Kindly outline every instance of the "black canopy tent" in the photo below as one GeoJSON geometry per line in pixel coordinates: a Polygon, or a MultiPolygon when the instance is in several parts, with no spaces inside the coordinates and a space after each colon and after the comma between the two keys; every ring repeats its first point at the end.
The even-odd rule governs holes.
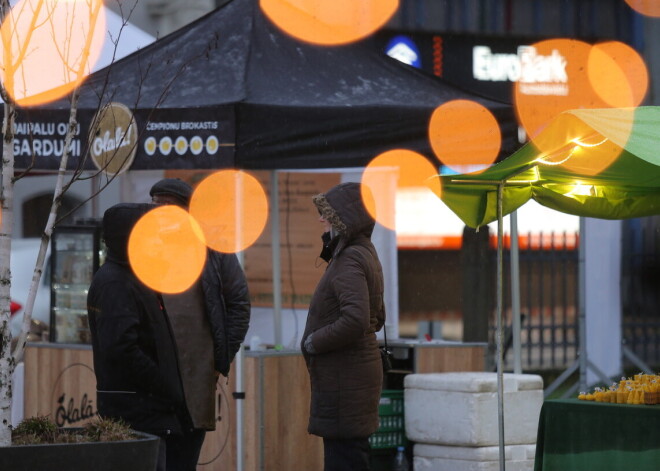
{"type": "MultiPolygon", "coordinates": [[[[515,118],[511,106],[473,95],[386,56],[366,42],[336,47],[322,47],[303,43],[282,32],[263,15],[256,0],[233,0],[204,17],[90,76],[82,86],[79,107],[80,134],[74,145],[69,168],[76,166],[86,146],[89,125],[95,112],[106,103],[118,101],[133,111],[139,130],[137,154],[131,169],[196,168],[294,169],[362,167],[381,152],[395,148],[415,150],[436,161],[428,141],[428,124],[432,111],[442,103],[455,99],[467,99],[481,103],[494,114],[501,126],[503,137],[502,156],[508,155],[517,147],[515,118]],[[158,146],[145,147],[146,141],[157,142],[166,136],[205,139],[213,134],[221,145],[217,151],[162,152],[158,146]]],[[[58,167],[57,142],[32,144],[33,140],[58,138],[56,123],[67,122],[70,100],[65,98],[47,105],[20,110],[18,123],[35,123],[19,127],[16,160],[17,168],[27,167],[34,149],[36,169],[53,170],[58,167]]]]}

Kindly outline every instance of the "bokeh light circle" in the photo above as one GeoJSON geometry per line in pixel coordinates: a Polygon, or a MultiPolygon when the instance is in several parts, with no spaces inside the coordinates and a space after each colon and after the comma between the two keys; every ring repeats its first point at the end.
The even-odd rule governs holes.
{"type": "Polygon", "coordinates": [[[395,149],[383,153],[374,158],[365,168],[361,179],[363,199],[365,206],[371,215],[376,221],[385,227],[392,230],[396,230],[396,193],[403,188],[425,188],[438,196],[441,194],[440,187],[440,181],[437,177],[438,171],[428,159],[419,153],[404,149],[395,149]],[[366,191],[365,186],[370,192],[366,191]]]}
{"type": "MultiPolygon", "coordinates": [[[[547,150],[539,158],[540,164],[553,165],[560,165],[564,168],[576,174],[590,176],[596,175],[611,165],[622,152],[622,147],[598,133],[587,123],[572,113],[564,113],[554,120],[550,124],[537,139],[538,146],[547,150]]],[[[620,139],[627,140],[631,131],[635,113],[631,110],[630,114],[619,122],[620,139]]]]}
{"type": "Polygon", "coordinates": [[[500,128],[496,119],[490,111],[482,105],[474,101],[461,99],[448,101],[435,109],[431,117],[429,125],[429,138],[432,149],[442,163],[459,173],[480,172],[491,166],[495,162],[500,151],[502,141],[500,128]]]}
{"type": "Polygon", "coordinates": [[[642,57],[631,47],[619,41],[609,41],[596,44],[590,50],[587,65],[588,78],[596,94],[609,106],[622,108],[639,106],[643,101],[648,89],[649,76],[646,65],[642,57]]]}
{"type": "Polygon", "coordinates": [[[8,93],[21,106],[32,106],[55,100],[69,93],[82,82],[100,56],[106,31],[105,7],[102,0],[20,0],[10,11],[1,26],[3,42],[0,52],[0,77],[8,93]]]}
{"type": "Polygon", "coordinates": [[[594,92],[585,70],[591,46],[583,41],[568,39],[551,39],[536,43],[528,47],[521,54],[521,79],[515,83],[514,90],[515,106],[519,121],[532,141],[554,117],[567,110],[581,108],[597,108],[607,106],[594,92]]]}
{"type": "Polygon", "coordinates": [[[276,25],[285,32],[299,40],[311,43],[328,46],[344,44],[360,40],[373,33],[386,23],[396,11],[400,0],[260,0],[260,6],[265,15],[276,25]]]}
{"type": "Polygon", "coordinates": [[[207,250],[201,229],[195,220],[182,208],[171,205],[156,207],[143,216],[134,227],[129,238],[128,253],[131,266],[137,277],[145,284],[158,292],[174,294],[185,291],[199,278],[206,260],[207,250]]]}
{"type": "MultiPolygon", "coordinates": [[[[621,151],[619,145],[594,137],[593,143],[590,136],[595,133],[574,117],[558,118],[564,111],[582,109],[606,109],[614,107],[625,108],[637,106],[645,96],[648,82],[646,68],[641,59],[631,48],[617,43],[609,42],[592,46],[584,42],[570,39],[550,39],[532,45],[521,54],[522,74],[514,89],[514,102],[519,121],[531,139],[543,155],[542,159],[586,175],[594,175],[606,168],[617,158],[621,151]],[[586,140],[583,145],[575,144],[572,139],[579,139],[584,133],[586,140]],[[549,125],[552,129],[546,130],[549,125]]],[[[621,128],[630,131],[631,125],[623,123],[621,128]]]]}
{"type": "Polygon", "coordinates": [[[262,233],[268,218],[268,202],[265,191],[257,179],[245,172],[236,170],[223,170],[211,174],[198,184],[191,198],[189,211],[198,222],[204,233],[207,245],[214,250],[226,253],[233,253],[242,251],[251,246],[262,233]]]}
{"type": "Polygon", "coordinates": [[[624,0],[628,5],[637,12],[647,16],[656,17],[660,17],[660,2],[657,0],[624,0]]]}

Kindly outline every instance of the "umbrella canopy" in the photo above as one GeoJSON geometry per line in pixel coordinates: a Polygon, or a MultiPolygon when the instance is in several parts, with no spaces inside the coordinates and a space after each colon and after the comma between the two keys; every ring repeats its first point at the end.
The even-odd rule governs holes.
{"type": "Polygon", "coordinates": [[[498,187],[504,184],[502,197],[503,215],[509,214],[531,199],[545,206],[568,214],[605,219],[622,219],[660,214],[660,154],[658,150],[658,130],[660,126],[660,107],[649,106],[632,109],[588,109],[568,111],[557,117],[534,141],[527,144],[509,157],[479,174],[441,175],[442,201],[468,225],[475,228],[497,220],[498,187]],[[551,150],[547,143],[552,141],[556,142],[551,150]],[[563,137],[556,141],[559,134],[563,137]]]}
{"type": "MultiPolygon", "coordinates": [[[[80,136],[75,149],[83,154],[87,141],[88,125],[97,109],[109,102],[119,102],[132,111],[139,129],[137,153],[130,169],[207,168],[282,169],[362,167],[378,154],[394,148],[414,150],[437,162],[428,140],[428,124],[434,108],[450,100],[461,99],[476,101],[492,112],[498,120],[503,134],[502,156],[509,155],[517,146],[517,126],[511,106],[468,93],[389,57],[365,42],[333,47],[323,47],[301,42],[282,32],[262,14],[257,0],[233,0],[209,14],[131,55],[91,75],[82,86],[79,107],[80,136]]],[[[19,118],[45,125],[20,130],[46,130],[53,121],[66,122],[69,99],[62,100],[38,108],[21,110],[19,118]]],[[[43,149],[53,149],[53,144],[38,145],[35,168],[56,169],[58,162],[55,152],[48,156],[43,149]]],[[[27,138],[18,146],[17,167],[32,163],[27,138]]],[[[75,151],[69,167],[77,165],[75,151]]]]}

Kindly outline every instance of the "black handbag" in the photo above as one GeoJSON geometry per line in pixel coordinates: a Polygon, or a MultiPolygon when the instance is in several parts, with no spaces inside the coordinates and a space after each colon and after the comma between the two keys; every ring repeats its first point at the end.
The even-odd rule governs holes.
{"type": "Polygon", "coordinates": [[[384,339],[384,346],[379,347],[382,362],[383,372],[386,373],[392,369],[392,353],[388,348],[386,331],[386,327],[387,326],[383,325],[384,339]]]}

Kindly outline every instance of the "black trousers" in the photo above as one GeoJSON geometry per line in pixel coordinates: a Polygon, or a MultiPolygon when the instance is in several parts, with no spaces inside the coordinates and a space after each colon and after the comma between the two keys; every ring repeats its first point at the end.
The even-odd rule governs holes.
{"type": "Polygon", "coordinates": [[[368,438],[360,439],[330,439],[324,438],[324,471],[370,471],[370,447],[368,438]]]}
{"type": "Polygon", "coordinates": [[[204,430],[193,430],[182,435],[161,437],[159,451],[157,471],[194,471],[196,470],[199,457],[206,433],[204,430]]]}

